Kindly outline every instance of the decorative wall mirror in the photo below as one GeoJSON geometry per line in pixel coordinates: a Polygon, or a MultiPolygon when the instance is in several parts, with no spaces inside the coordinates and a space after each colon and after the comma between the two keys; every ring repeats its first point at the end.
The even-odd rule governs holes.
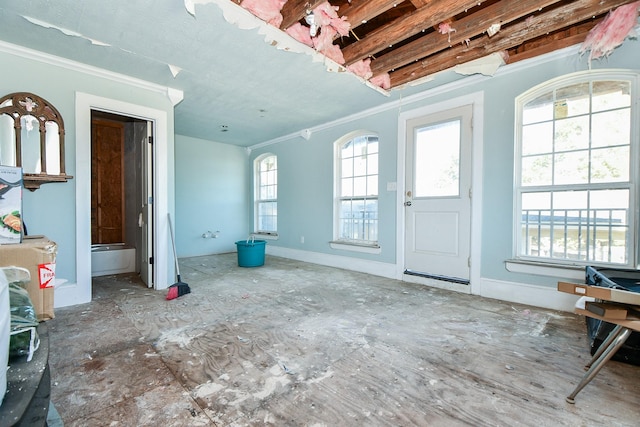
{"type": "Polygon", "coordinates": [[[73,177],[65,174],[65,164],[64,123],[62,117],[54,106],[39,96],[24,91],[7,95],[0,99],[0,165],[22,167],[24,188],[33,191],[45,183],[54,182],[65,182],[73,177]]]}

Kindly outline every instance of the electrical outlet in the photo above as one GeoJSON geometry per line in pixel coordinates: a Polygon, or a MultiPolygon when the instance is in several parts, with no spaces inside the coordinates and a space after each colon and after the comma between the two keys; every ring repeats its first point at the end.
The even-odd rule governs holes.
{"type": "Polygon", "coordinates": [[[303,244],[305,243],[305,238],[306,237],[302,236],[300,238],[300,243],[303,244]]]}

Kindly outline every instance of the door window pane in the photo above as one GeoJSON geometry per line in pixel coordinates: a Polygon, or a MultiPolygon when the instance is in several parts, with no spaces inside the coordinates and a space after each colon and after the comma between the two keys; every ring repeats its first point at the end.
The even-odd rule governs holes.
{"type": "Polygon", "coordinates": [[[416,131],[415,142],[414,172],[415,176],[414,181],[415,197],[436,197],[459,196],[460,143],[461,139],[461,120],[455,120],[421,128],[416,131]]]}

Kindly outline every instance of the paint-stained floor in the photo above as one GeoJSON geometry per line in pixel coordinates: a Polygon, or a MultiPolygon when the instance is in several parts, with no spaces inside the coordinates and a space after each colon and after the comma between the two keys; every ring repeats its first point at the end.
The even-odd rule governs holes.
{"type": "Polygon", "coordinates": [[[578,395],[575,406],[564,401],[584,372],[582,366],[590,359],[584,319],[574,315],[486,299],[349,271],[268,256],[264,267],[238,268],[235,253],[181,259],[182,280],[190,285],[192,293],[167,302],[164,291],[147,290],[134,274],[94,278],[92,303],[57,310],[55,319],[48,321],[51,345],[52,399],[66,426],[452,426],[464,425],[519,426],[637,426],[640,403],[640,367],[610,361],[598,376],[578,395]]]}

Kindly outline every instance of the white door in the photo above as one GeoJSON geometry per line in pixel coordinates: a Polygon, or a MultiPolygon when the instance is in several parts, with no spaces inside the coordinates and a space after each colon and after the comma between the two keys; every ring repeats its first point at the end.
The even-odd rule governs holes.
{"type": "Polygon", "coordinates": [[[468,285],[470,277],[471,199],[472,105],[462,107],[413,119],[407,122],[405,197],[405,273],[468,285]]]}
{"type": "Polygon", "coordinates": [[[147,137],[142,152],[142,171],[141,212],[139,216],[139,226],[141,229],[142,241],[140,253],[140,275],[143,282],[150,288],[154,286],[153,269],[153,250],[154,246],[153,237],[153,166],[153,122],[147,121],[147,137]]]}

